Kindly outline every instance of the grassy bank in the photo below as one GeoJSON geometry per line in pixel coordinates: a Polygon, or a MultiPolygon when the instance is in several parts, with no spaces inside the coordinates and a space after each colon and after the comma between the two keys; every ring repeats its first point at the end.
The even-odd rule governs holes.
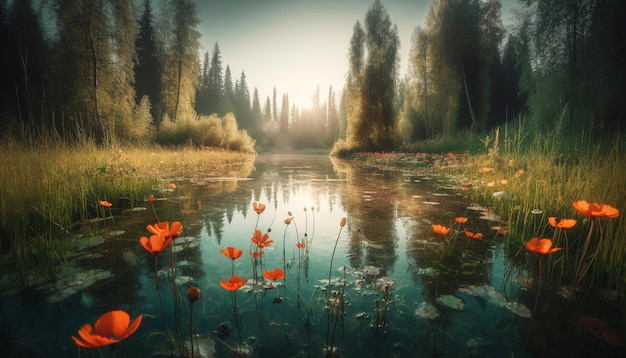
{"type": "MultiPolygon", "coordinates": [[[[500,128],[487,136],[477,137],[466,135],[454,140],[442,139],[418,144],[413,148],[420,152],[384,153],[363,153],[353,156],[354,160],[365,161],[370,165],[411,170],[432,170],[449,177],[470,201],[488,208],[501,219],[491,223],[505,233],[504,239],[511,259],[528,272],[536,274],[537,258],[527,251],[524,244],[534,237],[551,239],[554,246],[562,247],[562,255],[549,255],[544,261],[543,282],[556,288],[565,287],[585,292],[594,291],[622,298],[626,292],[626,222],[623,217],[626,206],[626,166],[625,146],[620,134],[600,138],[583,133],[575,135],[567,134],[556,122],[554,130],[548,133],[533,135],[526,131],[522,123],[500,128]],[[573,202],[582,200],[607,205],[620,211],[619,216],[614,218],[593,218],[574,209],[573,202]],[[552,227],[548,221],[549,216],[558,223],[563,219],[576,219],[576,224],[571,228],[552,227]]],[[[485,233],[485,237],[494,237],[496,231],[485,233]]]]}
{"type": "Polygon", "coordinates": [[[117,147],[100,147],[88,142],[70,146],[58,143],[24,144],[5,142],[0,145],[0,248],[3,272],[23,273],[18,279],[22,286],[29,286],[29,277],[23,274],[34,269],[41,275],[53,280],[56,266],[67,259],[68,249],[68,238],[94,221],[111,219],[114,215],[144,203],[147,197],[168,189],[169,184],[176,178],[200,174],[206,177],[229,175],[239,166],[250,162],[254,155],[222,150],[185,148],[167,149],[156,147],[131,148],[117,147]],[[109,208],[103,207],[99,201],[107,201],[113,205],[109,208]]]}

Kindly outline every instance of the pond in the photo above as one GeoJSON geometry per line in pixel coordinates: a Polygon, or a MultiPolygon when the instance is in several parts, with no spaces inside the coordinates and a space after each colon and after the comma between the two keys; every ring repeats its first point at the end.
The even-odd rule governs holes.
{"type": "MultiPolygon", "coordinates": [[[[99,357],[99,351],[79,348],[70,340],[84,323],[94,323],[103,313],[113,310],[126,310],[132,319],[142,314],[142,322],[135,333],[115,347],[117,357],[191,355],[190,335],[193,329],[194,354],[203,357],[231,357],[233,347],[239,347],[239,356],[270,357],[383,357],[478,356],[483,357],[584,356],[588,354],[615,356],[624,353],[620,346],[602,336],[562,320],[578,307],[562,295],[545,293],[540,303],[526,273],[513,262],[504,242],[503,224],[494,213],[470,202],[450,181],[427,170],[398,171],[364,167],[325,156],[291,155],[259,155],[249,176],[220,178],[180,176],[171,178],[155,191],[156,201],[114,212],[114,219],[101,221],[89,232],[105,234],[76,236],[77,254],[60,270],[56,284],[43,284],[14,295],[2,295],[0,356],[61,357],[73,355],[99,357]],[[184,227],[172,245],[157,256],[156,274],[154,257],[141,246],[138,238],[150,235],[145,226],[160,221],[179,221],[184,227]],[[234,273],[248,282],[235,292],[222,288],[234,273]],[[261,249],[251,241],[256,229],[274,242],[261,249]],[[192,286],[200,289],[201,295],[192,306],[187,299],[187,289],[192,286]],[[264,278],[263,271],[283,270],[285,276],[272,281],[264,278]],[[242,256],[233,260],[220,252],[230,247],[242,250],[242,256]],[[433,232],[432,224],[443,224],[452,230],[444,236],[433,232]],[[265,204],[265,211],[256,212],[252,203],[265,204]],[[483,238],[469,238],[463,230],[481,234],[483,238]],[[178,339],[170,346],[168,332],[178,339]],[[456,217],[468,218],[464,223],[455,222],[456,217]],[[256,260],[249,254],[262,251],[256,260]]],[[[101,354],[108,356],[110,350],[103,348],[101,354]]]]}

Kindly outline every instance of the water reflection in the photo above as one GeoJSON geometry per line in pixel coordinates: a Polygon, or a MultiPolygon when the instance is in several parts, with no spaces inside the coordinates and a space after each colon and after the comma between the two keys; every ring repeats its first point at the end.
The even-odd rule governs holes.
{"type": "MultiPolygon", "coordinates": [[[[137,333],[121,345],[118,355],[139,351],[141,356],[170,353],[163,341],[164,325],[157,299],[153,257],[139,245],[138,238],[147,235],[145,226],[158,220],[183,222],[183,236],[176,240],[171,258],[164,252],[159,258],[158,275],[169,327],[176,327],[175,297],[169,267],[173,258],[180,293],[192,284],[203,291],[194,308],[195,332],[202,337],[202,353],[228,356],[228,346],[237,345],[230,293],[220,287],[220,281],[228,280],[233,269],[230,260],[219,253],[228,245],[244,250],[244,255],[233,263],[236,274],[253,279],[250,239],[255,228],[268,232],[274,244],[263,252],[263,270],[285,268],[286,277],[278,288],[266,291],[250,284],[237,294],[243,341],[260,357],[321,356],[328,339],[326,294],[336,295],[345,290],[341,306],[344,311],[333,341],[343,356],[379,357],[452,356],[474,355],[487,356],[522,355],[528,319],[506,308],[506,304],[520,299],[519,285],[512,283],[502,244],[488,228],[490,223],[478,218],[481,213],[467,209],[469,203],[444,180],[425,171],[407,173],[370,168],[322,156],[260,155],[251,170],[234,171],[231,178],[211,178],[210,173],[178,175],[165,181],[176,182],[177,190],[161,192],[153,207],[121,213],[107,230],[124,233],[106,236],[104,243],[87,250],[91,255],[78,256],[67,269],[75,274],[92,269],[110,270],[115,276],[76,291],[67,298],[51,304],[42,289],[36,288],[26,294],[2,300],[3,354],[63,356],[77,352],[69,338],[81,325],[112,309],[125,309],[132,317],[143,313],[146,318],[137,333]],[[486,234],[484,240],[467,239],[454,219],[458,216],[468,217],[466,228],[486,234]],[[444,224],[460,232],[444,238],[432,233],[432,223],[444,224]],[[268,208],[260,216],[251,209],[254,201],[265,203],[268,208]],[[340,218],[347,217],[349,223],[338,238],[340,218]],[[306,239],[308,244],[304,255],[295,244],[306,239]],[[330,260],[337,237],[339,241],[331,269],[330,260]],[[295,219],[288,227],[284,222],[290,211],[295,219]],[[421,314],[424,307],[437,317],[421,314]]],[[[184,317],[181,334],[189,334],[184,317]]],[[[185,305],[178,314],[183,317],[188,313],[185,305]]]]}

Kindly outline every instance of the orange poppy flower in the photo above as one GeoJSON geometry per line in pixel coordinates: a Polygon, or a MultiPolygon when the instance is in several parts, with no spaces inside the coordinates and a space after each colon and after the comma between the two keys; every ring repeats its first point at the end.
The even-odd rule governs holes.
{"type": "Polygon", "coordinates": [[[251,256],[253,258],[258,258],[262,256],[263,255],[263,251],[256,251],[254,252],[249,252],[249,256],[251,256]]]}
{"type": "Polygon", "coordinates": [[[446,235],[449,233],[450,229],[442,225],[437,224],[433,224],[432,227],[433,230],[436,234],[441,235],[446,235]]]}
{"type": "Polygon", "coordinates": [[[243,251],[239,249],[232,247],[228,247],[220,251],[223,255],[229,258],[234,260],[240,257],[241,256],[243,251]]]}
{"type": "Polygon", "coordinates": [[[456,217],[455,220],[457,223],[462,224],[468,221],[468,218],[464,217],[456,217]]]}
{"type": "Polygon", "coordinates": [[[166,238],[170,238],[174,239],[180,237],[180,232],[179,232],[182,228],[182,224],[177,221],[173,221],[171,227],[168,222],[160,222],[153,225],[148,225],[147,230],[153,234],[157,235],[161,235],[166,238]]]}
{"type": "Polygon", "coordinates": [[[286,276],[285,275],[284,271],[278,268],[276,268],[272,271],[264,271],[263,273],[265,278],[269,280],[276,281],[284,278],[286,276]]]}
{"type": "Polygon", "coordinates": [[[112,207],[113,204],[105,200],[100,200],[99,203],[101,206],[108,208],[112,207]]]}
{"type": "Polygon", "coordinates": [[[263,213],[266,207],[265,204],[256,202],[253,202],[253,210],[259,215],[263,213]]]}
{"type": "Polygon", "coordinates": [[[169,186],[171,189],[176,189],[177,187],[175,183],[170,183],[169,186]]]}
{"type": "Polygon", "coordinates": [[[466,229],[464,231],[465,235],[469,238],[478,239],[482,239],[483,235],[480,232],[474,233],[466,229]]]}
{"type": "Polygon", "coordinates": [[[584,200],[578,200],[580,201],[575,201],[571,204],[578,212],[589,217],[598,218],[615,218],[619,216],[619,210],[607,204],[591,203],[584,200]]]}
{"type": "Polygon", "coordinates": [[[79,338],[73,336],[71,337],[77,345],[86,348],[96,348],[115,344],[125,339],[136,331],[142,320],[142,315],[139,315],[131,324],[130,317],[126,312],[119,310],[104,313],[95,323],[93,328],[89,323],[82,326],[78,332],[79,338]]]}
{"type": "Polygon", "coordinates": [[[261,231],[257,229],[254,233],[252,238],[250,240],[257,245],[257,247],[261,249],[270,246],[273,242],[273,240],[269,240],[269,236],[266,232],[264,235],[261,231]]]}
{"type": "Polygon", "coordinates": [[[191,286],[190,286],[187,291],[187,296],[190,303],[195,303],[193,302],[197,301],[200,296],[201,292],[197,287],[191,286]]]}
{"type": "Polygon", "coordinates": [[[154,202],[155,201],[155,197],[152,193],[151,196],[150,194],[147,200],[150,202],[154,202]]]}
{"type": "Polygon", "coordinates": [[[248,279],[244,279],[242,280],[238,275],[234,275],[230,277],[229,281],[221,281],[220,284],[224,289],[231,291],[235,291],[242,287],[244,285],[245,285],[248,279]]]}
{"type": "Polygon", "coordinates": [[[547,255],[560,250],[563,248],[552,248],[552,240],[547,238],[540,239],[536,237],[526,242],[526,248],[530,251],[535,253],[539,255],[547,255]]]}
{"type": "Polygon", "coordinates": [[[296,245],[297,248],[301,249],[305,248],[306,244],[305,242],[298,242],[296,245]]]}
{"type": "Polygon", "coordinates": [[[145,237],[141,237],[140,240],[141,245],[150,253],[158,253],[168,247],[172,242],[172,238],[166,238],[161,235],[153,235],[149,238],[145,237]]]}
{"type": "Polygon", "coordinates": [[[555,217],[550,217],[548,218],[548,222],[553,228],[567,229],[571,228],[576,225],[577,221],[578,220],[572,219],[558,219],[555,217]]]}

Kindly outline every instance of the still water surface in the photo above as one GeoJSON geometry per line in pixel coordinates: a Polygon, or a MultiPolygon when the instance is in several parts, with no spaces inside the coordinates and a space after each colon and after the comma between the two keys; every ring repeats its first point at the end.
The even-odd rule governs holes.
{"type": "Polygon", "coordinates": [[[104,242],[95,242],[65,270],[73,274],[99,278],[94,284],[87,278],[62,286],[33,289],[26,294],[2,300],[2,334],[5,354],[43,357],[100,356],[97,351],[80,351],[70,339],[84,323],[93,323],[103,312],[122,308],[133,318],[142,313],[144,320],[136,333],[116,347],[116,356],[169,356],[170,348],[165,341],[165,327],[156,290],[153,256],[140,247],[139,237],[148,235],[145,226],[158,220],[180,221],[184,227],[174,246],[175,278],[182,299],[174,300],[169,251],[159,255],[159,282],[169,329],[189,339],[189,304],[186,298],[187,287],[196,285],[202,292],[192,311],[194,331],[198,338],[196,352],[203,356],[228,357],[230,348],[240,343],[251,350],[255,357],[321,357],[324,346],[333,345],[343,357],[482,357],[535,356],[527,350],[530,300],[517,282],[518,273],[507,263],[502,237],[490,228],[498,218],[472,205],[444,179],[426,171],[404,172],[361,167],[325,156],[259,155],[250,174],[235,178],[215,178],[186,174],[170,179],[178,188],[158,191],[154,209],[146,201],[140,209],[116,213],[115,222],[106,222],[104,242]],[[264,249],[261,270],[285,269],[286,277],[271,288],[260,279],[255,286],[250,240],[255,228],[268,233],[274,244],[264,249]],[[231,293],[219,285],[233,274],[249,279],[248,284],[236,292],[238,326],[234,317],[231,293]],[[219,252],[230,245],[245,252],[238,260],[231,260],[219,252]],[[444,238],[434,233],[431,224],[453,226],[453,232],[444,238]],[[461,229],[484,233],[481,240],[467,239],[461,229]],[[260,215],[253,211],[252,202],[264,203],[268,208],[260,215]],[[458,215],[469,219],[462,227],[453,222],[458,215]],[[294,218],[289,226],[284,223],[290,212],[294,218]],[[347,217],[347,226],[340,228],[342,217],[347,217]],[[296,248],[297,242],[306,242],[305,248],[296,248]]]}

